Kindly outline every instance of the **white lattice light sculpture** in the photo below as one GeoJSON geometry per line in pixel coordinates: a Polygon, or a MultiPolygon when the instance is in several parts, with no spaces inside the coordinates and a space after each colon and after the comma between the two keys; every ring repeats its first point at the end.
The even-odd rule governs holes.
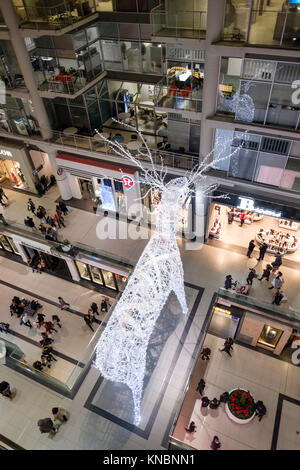
{"type": "Polygon", "coordinates": [[[134,270],[120,299],[114,309],[98,342],[94,366],[100,370],[103,376],[107,379],[125,384],[132,390],[134,402],[134,424],[138,424],[140,420],[140,407],[142,396],[148,343],[155,324],[171,292],[174,291],[181,306],[183,314],[187,314],[187,307],[184,286],[184,275],[182,263],[176,239],[177,227],[182,208],[191,190],[191,186],[197,181],[201,181],[203,186],[203,193],[207,194],[217,186],[204,183],[206,177],[202,174],[214,163],[206,163],[209,156],[187,177],[176,178],[164,184],[166,172],[162,161],[160,171],[156,170],[153,162],[151,153],[141,133],[136,131],[144,145],[144,149],[139,151],[136,159],[119,142],[111,142],[101,136],[114,150],[117,154],[121,155],[135,163],[142,171],[144,179],[151,187],[161,190],[161,200],[156,209],[157,213],[156,228],[144,250],[134,270]],[[147,158],[150,165],[149,170],[137,157],[147,158]]]}

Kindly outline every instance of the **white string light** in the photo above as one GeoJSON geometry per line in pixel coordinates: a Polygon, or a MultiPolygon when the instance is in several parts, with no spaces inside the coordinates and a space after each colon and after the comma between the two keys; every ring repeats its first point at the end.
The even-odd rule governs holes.
{"type": "MultiPolygon", "coordinates": [[[[106,379],[126,384],[132,391],[134,403],[134,425],[140,423],[140,411],[146,362],[147,347],[155,324],[171,292],[175,292],[184,314],[188,311],[184,287],[184,272],[176,237],[177,229],[183,205],[193,190],[193,186],[199,182],[202,193],[206,195],[215,189],[217,185],[209,183],[204,173],[213,166],[213,162],[207,163],[208,158],[212,153],[204,159],[202,163],[186,176],[173,179],[167,183],[163,183],[167,173],[162,161],[160,171],[155,168],[151,153],[140,132],[131,127],[127,126],[136,131],[144,143],[144,153],[149,159],[151,170],[144,168],[141,162],[118,142],[112,142],[100,135],[117,153],[134,163],[142,172],[144,180],[150,187],[161,191],[161,199],[156,209],[157,213],[157,219],[156,228],[142,253],[122,295],[115,307],[99,340],[97,347],[94,365],[106,379]]],[[[239,148],[225,157],[219,157],[219,161],[229,158],[239,150],[239,148]]]]}

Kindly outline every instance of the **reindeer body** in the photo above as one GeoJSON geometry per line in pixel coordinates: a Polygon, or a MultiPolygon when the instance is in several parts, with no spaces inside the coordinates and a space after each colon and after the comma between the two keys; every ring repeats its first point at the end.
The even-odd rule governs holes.
{"type": "Polygon", "coordinates": [[[140,421],[140,405],[143,389],[143,380],[145,372],[147,346],[156,321],[162,310],[172,290],[176,293],[184,314],[188,313],[187,308],[184,287],[184,273],[176,238],[177,225],[182,206],[182,200],[185,178],[179,178],[172,181],[170,186],[166,185],[166,192],[162,194],[162,199],[157,208],[157,224],[156,229],[144,250],[133,272],[123,293],[114,310],[100,339],[97,347],[96,366],[105,378],[126,384],[131,388],[133,394],[135,413],[135,425],[140,421]],[[177,180],[178,186],[173,182],[177,180]]]}

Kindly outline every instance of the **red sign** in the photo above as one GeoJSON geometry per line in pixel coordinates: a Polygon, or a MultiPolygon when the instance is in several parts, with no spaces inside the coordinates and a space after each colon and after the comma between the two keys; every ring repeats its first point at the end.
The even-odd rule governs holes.
{"type": "Polygon", "coordinates": [[[62,168],[58,168],[57,171],[57,175],[60,176],[62,175],[63,171],[63,169],[62,168]]]}
{"type": "Polygon", "coordinates": [[[122,180],[122,184],[127,188],[131,188],[134,184],[134,181],[132,177],[125,175],[127,176],[123,176],[121,182],[122,180]]]}

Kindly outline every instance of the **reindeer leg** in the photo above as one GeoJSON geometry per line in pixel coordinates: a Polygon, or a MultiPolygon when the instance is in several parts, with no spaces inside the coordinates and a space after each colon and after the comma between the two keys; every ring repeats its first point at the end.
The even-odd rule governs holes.
{"type": "Polygon", "coordinates": [[[177,264],[174,276],[173,290],[177,297],[182,309],[182,313],[185,314],[188,312],[188,308],[186,302],[186,298],[184,286],[184,276],[182,264],[180,259],[178,260],[180,261],[175,264],[177,264]]]}

